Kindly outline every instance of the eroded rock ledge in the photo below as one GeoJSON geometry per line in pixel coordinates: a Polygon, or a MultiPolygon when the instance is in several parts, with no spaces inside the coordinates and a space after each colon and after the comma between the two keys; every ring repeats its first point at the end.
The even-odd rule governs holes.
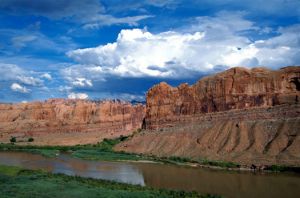
{"type": "Polygon", "coordinates": [[[142,105],[133,105],[129,103],[120,101],[99,101],[56,99],[51,99],[44,102],[35,102],[24,104],[0,104],[0,140],[7,143],[12,135],[20,140],[25,140],[29,137],[35,137],[35,144],[60,145],[71,145],[78,144],[95,143],[104,138],[113,138],[118,136],[131,134],[136,129],[141,127],[142,121],[145,115],[145,107],[142,105]]]}

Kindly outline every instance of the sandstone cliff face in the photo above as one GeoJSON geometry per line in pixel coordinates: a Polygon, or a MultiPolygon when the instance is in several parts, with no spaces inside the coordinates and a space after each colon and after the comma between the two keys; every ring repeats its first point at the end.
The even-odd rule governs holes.
{"type": "Polygon", "coordinates": [[[19,139],[33,136],[38,144],[62,144],[67,145],[76,144],[95,143],[104,138],[113,138],[122,135],[128,135],[134,130],[141,127],[145,112],[145,107],[142,105],[131,105],[130,103],[114,101],[109,101],[95,102],[83,100],[75,100],[54,99],[43,102],[36,102],[24,104],[0,104],[0,140],[8,142],[11,136],[15,136],[19,139]]]}
{"type": "Polygon", "coordinates": [[[224,72],[200,80],[194,85],[190,86],[183,84],[178,87],[172,87],[163,82],[151,88],[147,94],[146,116],[143,125],[145,131],[128,141],[118,145],[115,149],[129,152],[142,153],[163,156],[177,156],[190,157],[195,159],[204,158],[215,160],[235,161],[242,164],[277,164],[300,165],[300,80],[300,67],[288,67],[275,71],[262,68],[249,69],[241,68],[233,68],[224,72]]]}
{"type": "Polygon", "coordinates": [[[147,94],[147,103],[145,123],[145,127],[148,129],[156,128],[168,123],[173,120],[180,120],[182,116],[189,115],[196,115],[214,112],[225,111],[236,109],[248,109],[254,107],[268,107],[283,104],[292,104],[299,103],[300,97],[300,67],[287,67],[279,70],[274,71],[263,68],[245,69],[247,68],[233,68],[221,73],[201,79],[194,85],[190,86],[186,84],[182,84],[178,87],[173,87],[163,82],[150,89],[147,94]]]}

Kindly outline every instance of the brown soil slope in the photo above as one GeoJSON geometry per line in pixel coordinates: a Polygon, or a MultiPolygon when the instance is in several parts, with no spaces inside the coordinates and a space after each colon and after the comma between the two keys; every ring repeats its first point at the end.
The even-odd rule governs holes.
{"type": "Polygon", "coordinates": [[[109,101],[95,102],[83,100],[74,100],[53,99],[43,102],[35,102],[24,104],[0,104],[0,142],[8,142],[11,136],[17,137],[17,140],[27,140],[28,137],[34,137],[34,144],[61,145],[70,145],[91,143],[95,143],[104,138],[113,138],[118,136],[131,134],[135,129],[140,128],[143,119],[145,115],[145,107],[142,105],[131,105],[130,103],[114,101],[109,101]]]}
{"type": "Polygon", "coordinates": [[[160,156],[170,156],[174,155],[195,158],[206,158],[216,160],[223,160],[234,161],[244,164],[279,164],[300,165],[300,67],[287,67],[279,70],[274,71],[263,68],[248,69],[242,68],[233,68],[224,72],[199,80],[194,86],[183,84],[178,87],[172,87],[163,82],[155,86],[148,91],[147,98],[146,116],[143,125],[146,131],[119,145],[115,149],[130,152],[152,154],[160,156]]]}

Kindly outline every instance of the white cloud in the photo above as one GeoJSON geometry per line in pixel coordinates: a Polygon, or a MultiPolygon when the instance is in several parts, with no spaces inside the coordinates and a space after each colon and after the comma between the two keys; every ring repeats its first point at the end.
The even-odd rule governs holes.
{"type": "Polygon", "coordinates": [[[68,97],[70,99],[87,99],[88,97],[89,96],[85,93],[75,93],[73,92],[69,94],[68,97]]]}
{"type": "Polygon", "coordinates": [[[0,67],[1,79],[4,80],[14,80],[18,77],[20,76],[24,76],[25,72],[22,68],[18,67],[17,65],[11,64],[0,63],[0,67]]]}
{"type": "Polygon", "coordinates": [[[52,80],[52,76],[48,73],[45,73],[43,74],[39,77],[47,79],[48,80],[52,80]]]}
{"type": "Polygon", "coordinates": [[[72,85],[79,87],[92,87],[93,85],[91,80],[84,78],[76,78],[75,81],[72,82],[72,85]]]}
{"type": "Polygon", "coordinates": [[[90,29],[96,29],[103,26],[108,26],[114,24],[114,25],[119,24],[127,24],[130,26],[138,26],[138,22],[145,19],[152,17],[154,16],[149,15],[131,16],[119,18],[117,18],[111,15],[98,15],[90,19],[90,22],[84,25],[83,28],[90,29]]]}
{"type": "Polygon", "coordinates": [[[80,63],[85,64],[92,64],[99,68],[99,73],[105,74],[106,73],[122,76],[132,76],[136,77],[143,76],[167,76],[172,75],[172,71],[166,70],[166,65],[171,65],[168,67],[171,67],[172,62],[176,63],[184,58],[188,58],[189,48],[193,48],[193,43],[200,41],[204,37],[204,33],[197,32],[193,34],[182,34],[174,32],[166,32],[156,35],[144,30],[138,29],[133,29],[131,30],[122,30],[118,37],[117,42],[95,48],[79,49],[68,53],[68,55],[80,63]]]}
{"type": "Polygon", "coordinates": [[[59,89],[57,89],[61,92],[67,92],[67,93],[71,91],[72,89],[72,87],[68,86],[59,86],[59,89]]]}
{"type": "Polygon", "coordinates": [[[44,83],[43,82],[42,80],[38,78],[33,76],[29,76],[29,74],[32,74],[31,71],[27,71],[16,65],[12,64],[10,64],[0,63],[0,67],[1,79],[7,81],[17,81],[23,84],[34,86],[40,86],[44,83]]]}
{"type": "Polygon", "coordinates": [[[35,78],[31,76],[17,76],[16,79],[17,79],[24,84],[35,86],[39,86],[44,82],[38,78],[35,78]]]}
{"type": "Polygon", "coordinates": [[[70,76],[77,76],[76,72],[93,68],[97,68],[97,72],[94,76],[104,79],[106,76],[139,77],[149,76],[156,77],[166,77],[177,78],[188,77],[197,72],[206,72],[213,71],[221,66],[229,67],[240,66],[246,66],[250,67],[263,65],[275,68],[295,64],[299,64],[300,42],[299,26],[282,28],[278,31],[278,35],[261,41],[253,41],[248,38],[247,33],[261,34],[264,32],[262,28],[255,26],[253,22],[244,18],[244,13],[240,12],[234,13],[222,12],[213,17],[198,17],[194,24],[176,31],[170,31],[154,34],[144,29],[132,29],[122,30],[119,34],[117,39],[114,43],[110,43],[93,48],[78,49],[69,52],[66,54],[82,65],[69,68],[73,75],[70,76]]]}
{"type": "Polygon", "coordinates": [[[11,39],[13,46],[17,48],[21,48],[25,47],[27,43],[31,42],[37,39],[37,37],[33,35],[21,35],[23,36],[18,36],[14,37],[11,39]]]}
{"type": "Polygon", "coordinates": [[[10,88],[12,88],[10,89],[16,92],[24,93],[28,93],[31,91],[24,86],[21,86],[21,85],[17,83],[13,83],[10,88]]]}
{"type": "Polygon", "coordinates": [[[61,91],[70,91],[72,88],[77,87],[93,87],[93,81],[105,81],[104,77],[103,75],[107,72],[104,72],[102,68],[100,66],[90,65],[75,65],[68,67],[61,70],[61,74],[68,83],[67,89],[62,87],[61,91]]]}
{"type": "Polygon", "coordinates": [[[289,27],[281,28],[278,31],[279,35],[265,40],[260,40],[253,43],[254,47],[258,50],[254,57],[258,60],[261,65],[269,65],[277,67],[288,65],[300,65],[300,25],[299,25],[294,25],[289,27]]]}

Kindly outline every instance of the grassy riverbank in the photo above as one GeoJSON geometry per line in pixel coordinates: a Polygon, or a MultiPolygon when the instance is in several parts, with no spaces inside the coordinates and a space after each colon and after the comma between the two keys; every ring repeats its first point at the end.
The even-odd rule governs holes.
{"type": "MultiPolygon", "coordinates": [[[[174,156],[166,157],[161,157],[145,155],[113,151],[113,147],[120,142],[125,141],[128,137],[120,136],[119,138],[113,139],[104,139],[103,141],[96,144],[79,145],[71,146],[40,146],[30,145],[8,144],[0,144],[0,150],[31,152],[30,153],[40,154],[46,157],[53,157],[57,156],[61,152],[68,152],[74,157],[89,160],[114,161],[149,161],[172,164],[181,165],[190,165],[215,168],[220,168],[234,170],[239,170],[242,166],[236,163],[232,162],[220,161],[216,161],[205,159],[196,159],[198,160],[187,158],[174,156]]],[[[300,167],[290,167],[279,165],[273,165],[271,166],[266,166],[264,170],[275,172],[300,172],[300,167]]]]}
{"type": "Polygon", "coordinates": [[[161,157],[120,152],[113,151],[113,147],[120,142],[125,141],[128,137],[119,136],[121,137],[114,139],[105,139],[101,142],[97,144],[90,145],[62,146],[38,146],[30,145],[8,144],[0,144],[0,150],[13,151],[19,151],[28,152],[36,154],[40,154],[46,157],[54,157],[61,152],[68,152],[74,157],[89,160],[116,161],[150,161],[164,163],[180,165],[200,164],[203,165],[220,167],[225,168],[238,168],[239,165],[231,162],[215,161],[211,161],[204,159],[194,160],[187,158],[174,156],[166,157],[161,157]]]}
{"type": "Polygon", "coordinates": [[[144,197],[159,197],[163,198],[172,197],[194,197],[209,198],[218,197],[220,196],[205,195],[201,195],[195,192],[174,191],[162,189],[156,189],[134,185],[125,184],[114,182],[95,179],[85,178],[74,176],[68,176],[61,174],[53,174],[41,171],[25,170],[17,167],[1,166],[0,164],[0,194],[2,198],[22,197],[23,198],[38,198],[42,197],[61,198],[73,197],[80,198],[93,198],[108,197],[112,198],[117,197],[122,197],[124,198],[128,197],[132,198],[137,197],[137,198],[144,197]]]}

